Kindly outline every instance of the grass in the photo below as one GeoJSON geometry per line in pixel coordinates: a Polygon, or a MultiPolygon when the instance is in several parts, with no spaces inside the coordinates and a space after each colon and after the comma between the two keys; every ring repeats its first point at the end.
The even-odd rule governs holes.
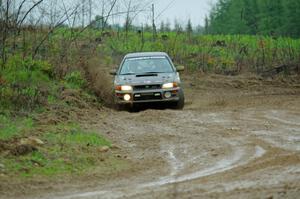
{"type": "MultiPolygon", "coordinates": [[[[47,41],[41,47],[37,57],[49,62],[51,65],[39,61],[27,59],[26,65],[37,66],[47,73],[53,72],[53,68],[56,68],[60,78],[64,79],[65,72],[71,72],[63,70],[67,68],[72,70],[85,67],[89,57],[101,56],[101,61],[103,65],[110,66],[119,64],[121,57],[127,53],[139,51],[164,51],[168,53],[178,65],[185,65],[188,71],[200,70],[206,72],[214,72],[226,74],[230,71],[244,72],[242,71],[261,72],[284,64],[289,65],[299,64],[300,55],[300,39],[295,39],[287,37],[276,37],[260,35],[205,35],[195,34],[189,35],[183,32],[159,32],[156,41],[153,41],[153,36],[151,32],[145,32],[141,34],[134,30],[128,32],[122,31],[107,30],[110,34],[107,36],[101,36],[102,31],[95,29],[88,29],[80,33],[76,30],[63,27],[54,30],[47,41]],[[99,43],[95,40],[102,40],[99,43]],[[76,42],[72,42],[75,38],[76,42]]],[[[37,38],[42,37],[45,32],[26,32],[27,38],[25,42],[18,45],[19,47],[14,49],[14,55],[22,54],[26,51],[30,52],[34,47],[37,38]]],[[[69,73],[66,78],[72,81],[73,78],[79,77],[78,73],[69,73]]],[[[70,86],[77,87],[86,83],[75,80],[70,86]]],[[[11,63],[16,63],[14,59],[11,63]]],[[[9,55],[10,58],[15,56],[9,55]]]]}
{"type": "Polygon", "coordinates": [[[97,134],[92,132],[86,132],[79,127],[79,126],[74,124],[70,124],[64,125],[65,124],[61,124],[53,128],[50,132],[43,134],[43,138],[48,141],[48,144],[53,145],[57,143],[63,143],[69,146],[70,147],[75,146],[75,147],[79,145],[86,146],[98,147],[101,146],[110,146],[111,143],[105,140],[104,138],[97,134]]]}
{"type": "MultiPolygon", "coordinates": [[[[84,130],[77,125],[73,124],[60,124],[56,126],[48,126],[46,130],[39,137],[45,144],[42,146],[38,147],[38,150],[23,156],[15,156],[11,155],[5,156],[0,154],[1,160],[1,164],[4,164],[6,169],[5,172],[11,176],[19,176],[29,178],[37,176],[46,176],[51,177],[53,176],[73,174],[73,173],[80,174],[91,169],[96,168],[102,172],[113,171],[123,169],[126,165],[123,160],[116,158],[108,153],[101,153],[99,150],[104,146],[111,146],[110,142],[100,135],[93,132],[89,132],[84,130]]],[[[12,128],[6,128],[6,134],[1,139],[7,140],[16,134],[11,132],[20,132],[22,129],[10,124],[12,128]]]]}
{"type": "Polygon", "coordinates": [[[152,42],[151,34],[145,34],[144,45],[139,35],[131,32],[125,45],[121,34],[120,39],[111,38],[106,41],[107,46],[114,50],[118,50],[122,54],[135,51],[165,51],[169,53],[177,63],[186,65],[188,70],[192,70],[199,69],[205,71],[209,71],[216,72],[230,70],[239,70],[239,66],[252,71],[257,71],[260,66],[259,70],[264,70],[283,64],[298,63],[300,55],[300,39],[282,38],[274,39],[267,36],[231,35],[193,35],[190,40],[186,34],[164,33],[168,36],[168,40],[164,40],[161,38],[163,34],[159,34],[156,44],[152,42]]]}
{"type": "Polygon", "coordinates": [[[52,69],[51,65],[44,61],[33,60],[29,58],[24,59],[17,55],[10,57],[4,67],[0,69],[0,78],[2,82],[0,89],[0,108],[3,110],[14,110],[18,111],[23,110],[31,110],[45,103],[49,94],[55,92],[56,88],[56,81],[51,80],[52,69]]]}
{"type": "Polygon", "coordinates": [[[55,104],[59,103],[60,88],[64,88],[78,90],[83,90],[86,94],[88,91],[84,91],[87,87],[87,81],[79,70],[73,70],[65,74],[61,79],[54,77],[54,68],[46,61],[33,60],[29,58],[24,59],[17,55],[16,55],[9,58],[4,68],[0,68],[0,113],[4,111],[14,111],[18,112],[23,111],[34,111],[35,109],[44,107],[50,104],[55,104]]]}
{"type": "Polygon", "coordinates": [[[34,116],[38,113],[45,112],[49,106],[61,105],[66,108],[75,106],[82,101],[84,103],[96,102],[96,98],[88,93],[85,89],[87,83],[82,73],[76,70],[69,71],[61,78],[57,78],[53,76],[54,68],[45,61],[33,60],[29,58],[22,58],[17,55],[9,58],[4,68],[0,69],[0,129],[0,163],[5,165],[5,171],[0,170],[9,176],[14,176],[33,177],[37,175],[46,176],[56,176],[62,174],[67,174],[83,172],[91,168],[102,166],[109,170],[107,167],[118,167],[119,160],[114,160],[113,156],[109,154],[100,154],[99,149],[104,146],[111,146],[110,142],[100,135],[96,133],[84,130],[78,125],[71,123],[62,123],[58,125],[44,124],[42,126],[35,122],[30,116],[34,116]],[[45,144],[41,146],[34,146],[34,151],[29,153],[15,154],[16,147],[20,145],[21,140],[30,137],[38,138],[45,144]],[[65,96],[71,102],[67,103],[60,92],[60,88],[69,89],[71,94],[65,96]],[[106,159],[112,164],[105,166],[102,162],[106,159]],[[24,114],[28,116],[21,116],[24,114]]]}
{"type": "Polygon", "coordinates": [[[8,117],[4,115],[0,115],[0,141],[6,141],[16,137],[19,137],[23,135],[32,129],[34,124],[31,118],[23,119],[18,119],[12,120],[8,117]]]}
{"type": "Polygon", "coordinates": [[[80,71],[74,71],[69,73],[64,77],[65,83],[65,85],[69,88],[73,89],[77,89],[84,88],[87,84],[87,83],[82,74],[80,71]]]}

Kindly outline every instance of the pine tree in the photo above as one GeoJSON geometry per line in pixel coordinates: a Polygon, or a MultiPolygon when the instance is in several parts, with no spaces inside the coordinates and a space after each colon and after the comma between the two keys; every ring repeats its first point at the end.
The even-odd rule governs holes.
{"type": "Polygon", "coordinates": [[[171,24],[168,18],[165,24],[165,32],[171,32],[171,24]]]}
{"type": "Polygon", "coordinates": [[[298,0],[286,0],[284,1],[285,13],[284,23],[283,27],[284,31],[283,31],[285,35],[293,37],[300,37],[300,1],[298,0]]]}
{"type": "Polygon", "coordinates": [[[186,31],[188,35],[191,35],[193,33],[193,29],[191,20],[189,18],[188,21],[186,28],[186,31]]]}
{"type": "Polygon", "coordinates": [[[204,34],[209,34],[210,33],[209,30],[209,24],[210,26],[209,21],[209,20],[208,16],[205,16],[205,21],[204,30],[204,34]]]}
{"type": "Polygon", "coordinates": [[[282,0],[263,0],[261,4],[260,16],[259,16],[261,19],[259,25],[259,32],[267,35],[274,34],[281,34],[283,31],[282,27],[283,25],[283,18],[284,10],[282,2],[282,0]]]}
{"type": "Polygon", "coordinates": [[[259,11],[257,3],[257,0],[253,0],[251,1],[247,0],[243,0],[244,2],[244,19],[248,28],[248,30],[247,34],[257,34],[258,32],[259,16],[258,18],[259,11]]]}
{"type": "Polygon", "coordinates": [[[182,26],[181,25],[177,19],[175,19],[174,22],[174,31],[177,32],[182,32],[183,30],[182,26]]]}
{"type": "Polygon", "coordinates": [[[160,32],[165,32],[166,30],[165,29],[165,25],[164,21],[161,21],[160,28],[160,30],[159,28],[160,32]]]}
{"type": "Polygon", "coordinates": [[[244,11],[245,6],[243,1],[239,0],[230,0],[232,1],[228,1],[228,10],[225,14],[227,21],[225,24],[227,26],[226,28],[228,33],[233,34],[245,34],[249,32],[249,29],[246,22],[245,17],[245,9],[244,11]]]}
{"type": "Polygon", "coordinates": [[[207,34],[205,32],[205,28],[203,26],[199,25],[197,25],[195,31],[197,34],[207,34]]]}
{"type": "Polygon", "coordinates": [[[217,4],[213,8],[208,19],[205,19],[205,31],[214,34],[252,34],[277,35],[285,35],[295,37],[300,37],[300,0],[218,0],[217,4]]]}

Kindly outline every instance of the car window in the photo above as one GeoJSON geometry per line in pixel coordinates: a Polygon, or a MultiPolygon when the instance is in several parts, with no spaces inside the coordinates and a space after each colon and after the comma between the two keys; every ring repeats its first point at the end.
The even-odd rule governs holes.
{"type": "Polygon", "coordinates": [[[173,68],[170,62],[167,57],[162,56],[158,56],[156,57],[149,57],[131,58],[127,58],[123,63],[121,70],[120,75],[133,74],[155,73],[170,73],[174,72],[173,68]]]}

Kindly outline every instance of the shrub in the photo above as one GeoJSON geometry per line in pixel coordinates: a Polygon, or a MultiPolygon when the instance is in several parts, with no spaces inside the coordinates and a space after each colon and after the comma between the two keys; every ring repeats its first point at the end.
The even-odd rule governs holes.
{"type": "Polygon", "coordinates": [[[84,78],[80,71],[74,71],[72,72],[67,74],[64,79],[67,83],[67,86],[74,89],[83,88],[87,85],[87,81],[84,78]]]}
{"type": "Polygon", "coordinates": [[[17,110],[22,109],[32,109],[41,104],[46,102],[49,92],[53,86],[51,79],[52,75],[52,69],[51,65],[46,62],[33,60],[31,58],[27,58],[23,60],[20,56],[14,56],[9,59],[0,72],[0,81],[1,85],[0,92],[0,106],[5,109],[13,108],[17,110]]]}

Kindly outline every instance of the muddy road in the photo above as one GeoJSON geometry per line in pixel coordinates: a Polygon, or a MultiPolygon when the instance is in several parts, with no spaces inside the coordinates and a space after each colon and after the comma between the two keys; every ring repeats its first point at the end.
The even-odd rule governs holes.
{"type": "Polygon", "coordinates": [[[185,81],[185,88],[187,99],[186,107],[183,111],[147,109],[136,113],[118,112],[111,110],[106,110],[106,114],[96,126],[109,132],[109,137],[121,147],[124,154],[134,161],[139,169],[131,174],[103,182],[96,183],[94,187],[49,195],[45,198],[73,199],[112,198],[237,198],[298,198],[300,191],[300,92],[298,83],[287,84],[287,82],[263,82],[256,79],[209,77],[202,81],[195,77],[185,81]]]}
{"type": "Polygon", "coordinates": [[[123,154],[133,161],[137,168],[134,172],[110,179],[97,181],[91,186],[74,187],[71,189],[39,195],[38,198],[79,199],[112,198],[298,198],[300,194],[300,89],[298,81],[290,83],[280,81],[276,83],[250,78],[237,77],[233,78],[213,76],[202,79],[198,77],[185,79],[186,105],[184,111],[147,109],[136,113],[120,112],[107,109],[103,117],[93,117],[95,129],[105,129],[107,136],[121,147],[123,154]]]}

